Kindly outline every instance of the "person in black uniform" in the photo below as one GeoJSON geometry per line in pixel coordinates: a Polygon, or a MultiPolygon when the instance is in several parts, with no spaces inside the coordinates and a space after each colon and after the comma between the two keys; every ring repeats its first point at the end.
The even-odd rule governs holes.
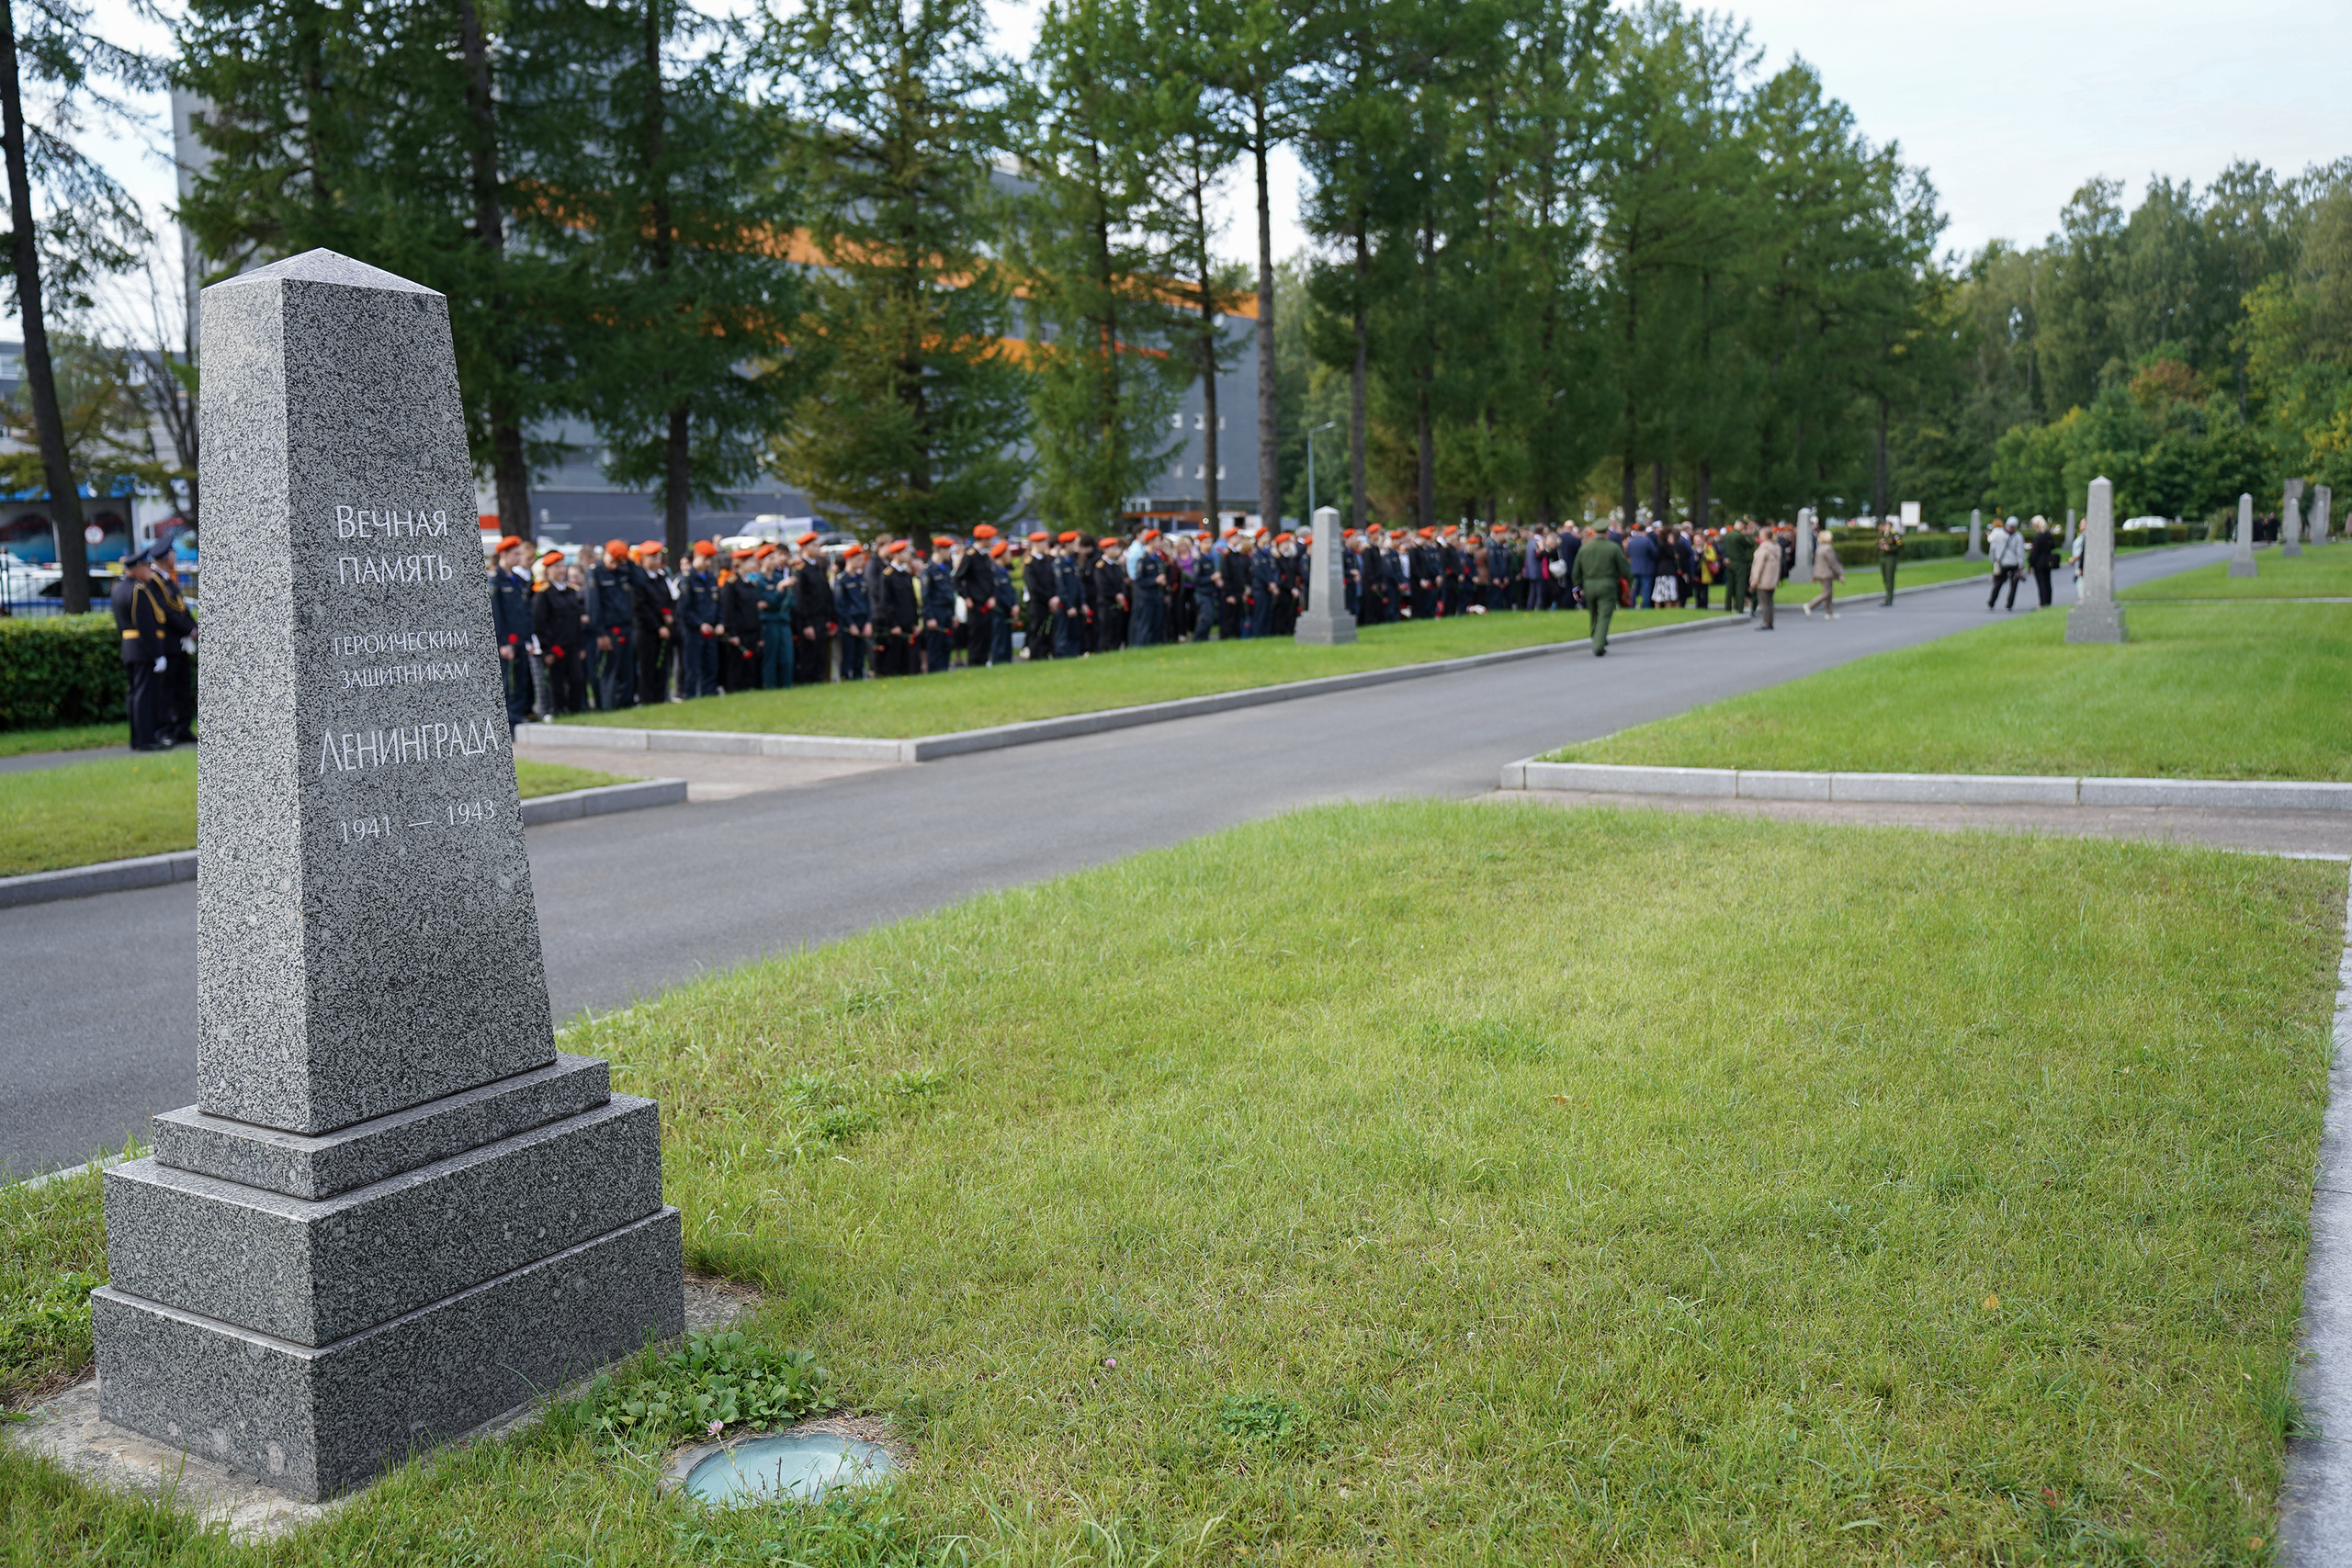
{"type": "Polygon", "coordinates": [[[607,542],[605,560],[590,572],[586,593],[586,609],[591,620],[599,665],[597,693],[598,707],[606,712],[635,706],[637,702],[636,592],[633,584],[636,569],[628,558],[628,547],[618,538],[607,542]]]}
{"type": "Polygon", "coordinates": [[[1054,565],[1048,549],[1049,536],[1041,530],[1029,535],[1027,558],[1022,569],[1024,619],[1024,648],[1032,660],[1053,658],[1052,637],[1056,599],[1057,595],[1054,565]]]}
{"type": "Polygon", "coordinates": [[[717,693],[721,633],[715,543],[699,539],[691,546],[690,559],[677,580],[673,614],[677,650],[679,692],[682,698],[704,697],[717,693]]]}
{"type": "Polygon", "coordinates": [[[922,673],[944,672],[949,666],[956,626],[956,578],[953,561],[954,539],[943,535],[933,537],[931,554],[922,577],[921,606],[923,657],[922,673]]]}
{"type": "Polygon", "coordinates": [[[1096,638],[1099,650],[1114,650],[1126,647],[1131,609],[1130,586],[1123,558],[1124,542],[1114,536],[1100,538],[1093,573],[1093,594],[1096,615],[1096,638]]]}
{"type": "Polygon", "coordinates": [[[729,570],[721,575],[718,590],[719,636],[718,680],[720,690],[729,693],[757,691],[762,682],[763,633],[762,597],[763,582],[755,574],[755,550],[743,547],[733,554],[729,570]]]}
{"type": "Polygon", "coordinates": [[[1223,553],[1215,561],[1217,599],[1217,630],[1221,640],[1237,640],[1242,634],[1250,606],[1251,564],[1246,540],[1237,531],[1227,537],[1223,553]]]}
{"type": "Polygon", "coordinates": [[[573,584],[573,570],[564,565],[559,553],[550,552],[547,559],[547,585],[532,598],[533,626],[549,682],[548,709],[550,715],[577,713],[584,706],[585,650],[594,636],[582,595],[573,584]]]}
{"type": "Polygon", "coordinates": [[[1053,656],[1057,659],[1078,658],[1083,655],[1082,630],[1086,606],[1084,589],[1076,558],[1077,532],[1071,529],[1059,535],[1050,563],[1053,590],[1049,602],[1052,616],[1053,656]]]}
{"type": "Polygon", "coordinates": [[[844,682],[864,680],[868,676],[868,654],[874,626],[863,546],[853,542],[845,550],[833,582],[834,604],[837,610],[840,678],[844,682]]]}
{"type": "Polygon", "coordinates": [[[534,637],[531,579],[523,565],[528,548],[524,540],[509,535],[497,541],[492,575],[493,630],[500,660],[510,730],[532,718],[534,696],[529,660],[530,644],[534,637]]]}
{"type": "Polygon", "coordinates": [[[639,547],[629,579],[635,603],[638,701],[642,704],[660,704],[670,700],[670,675],[674,646],[674,596],[664,570],[664,553],[662,546],[650,542],[639,547]]]}
{"type": "Polygon", "coordinates": [[[1272,560],[1272,581],[1271,589],[1271,606],[1268,617],[1268,635],[1283,638],[1295,635],[1301,606],[1305,575],[1295,538],[1288,533],[1277,536],[1272,560]]]}
{"type": "Polygon", "coordinates": [[[954,570],[954,591],[965,603],[968,667],[980,669],[994,659],[996,615],[999,604],[994,542],[998,530],[984,523],[974,529],[971,543],[954,570]]]}
{"type": "Polygon", "coordinates": [[[1143,547],[1136,557],[1129,585],[1132,610],[1129,630],[1130,647],[1154,647],[1160,639],[1166,607],[1166,559],[1159,551],[1158,529],[1146,529],[1140,536],[1143,547]]]}
{"type": "Polygon", "coordinates": [[[990,651],[990,662],[999,665],[1009,665],[1012,659],[1012,638],[1014,617],[1012,614],[1016,590],[1008,559],[1014,542],[999,538],[989,546],[989,555],[997,587],[996,608],[992,615],[993,642],[990,651]]]}
{"type": "Polygon", "coordinates": [[[162,726],[169,623],[161,596],[155,592],[149,556],[143,551],[126,561],[126,570],[110,593],[110,608],[120,634],[121,658],[126,670],[131,750],[139,752],[168,750],[174,743],[162,726]]]}
{"type": "Polygon", "coordinates": [[[795,570],[794,621],[797,642],[793,678],[796,684],[822,683],[833,681],[832,645],[839,629],[839,613],[820,541],[814,532],[803,536],[801,560],[795,570]]]}
{"type": "Polygon", "coordinates": [[[878,678],[903,675],[914,672],[918,622],[922,607],[916,580],[907,565],[908,542],[895,539],[882,547],[886,564],[878,581],[878,593],[874,608],[875,639],[874,671],[878,678]]]}
{"type": "Polygon", "coordinates": [[[193,650],[197,631],[195,619],[179,587],[173,553],[168,542],[155,546],[148,552],[153,585],[164,604],[167,624],[163,713],[158,718],[162,736],[176,744],[192,744],[196,739],[194,725],[197,715],[193,650]]]}

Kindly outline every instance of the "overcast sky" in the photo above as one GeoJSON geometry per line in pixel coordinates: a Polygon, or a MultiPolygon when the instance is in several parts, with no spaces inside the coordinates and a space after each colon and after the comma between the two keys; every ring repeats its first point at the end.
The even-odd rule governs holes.
{"type": "MultiPolygon", "coordinates": [[[[1996,237],[2031,244],[2051,231],[2068,195],[2093,175],[2122,179],[2132,201],[2153,173],[2206,182],[2235,157],[2255,158],[2287,175],[2352,153],[2352,0],[1975,0],[1964,5],[1816,0],[1750,0],[1728,8],[1747,19],[1769,73],[1800,55],[1820,70],[1829,93],[1850,103],[1866,135],[1899,143],[1907,161],[1928,171],[1949,220],[1944,244],[1965,253],[1996,237]]],[[[162,221],[174,193],[170,170],[129,139],[104,148],[107,161],[162,221]]],[[[1285,158],[1276,173],[1276,254],[1299,249],[1297,164],[1285,158]]],[[[989,0],[1007,51],[1026,51],[1038,7],[1026,0],[989,0]]],[[[1254,254],[1246,188],[1230,191],[1226,250],[1239,259],[1254,254]]],[[[142,34],[123,0],[97,0],[109,37],[142,34]]]]}

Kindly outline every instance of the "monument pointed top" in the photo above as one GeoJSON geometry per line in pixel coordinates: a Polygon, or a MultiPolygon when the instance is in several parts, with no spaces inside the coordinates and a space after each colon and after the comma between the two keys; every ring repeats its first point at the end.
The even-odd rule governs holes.
{"type": "Polygon", "coordinates": [[[320,283],[356,288],[437,295],[435,290],[325,248],[317,248],[223,281],[212,288],[229,288],[259,280],[277,279],[320,283]]]}

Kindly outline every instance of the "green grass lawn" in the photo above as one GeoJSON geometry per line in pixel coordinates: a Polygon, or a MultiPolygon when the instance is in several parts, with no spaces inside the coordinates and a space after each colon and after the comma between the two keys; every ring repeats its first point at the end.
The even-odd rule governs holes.
{"type": "Polygon", "coordinates": [[[2131,641],[2121,646],[2065,646],[2064,609],[2012,618],[1909,649],[1888,652],[1547,754],[1550,761],[1812,771],[1925,772],[2245,779],[2352,779],[2352,605],[2248,604],[2240,606],[2132,606],[2127,618],[2131,641]]]}
{"type": "MultiPolygon", "coordinates": [[[[0,775],[0,875],[15,875],[189,849],[197,842],[196,749],[170,750],[0,775]]],[[[623,782],[616,775],[518,758],[516,777],[524,798],[623,782]]]]}
{"type": "MultiPolygon", "coordinates": [[[[606,714],[582,714],[571,723],[904,739],[1133,705],[1580,638],[1588,629],[1583,613],[1498,614],[1365,627],[1355,644],[1334,648],[1306,647],[1283,638],[1160,646],[1070,660],[1027,662],[929,676],[797,687],[786,691],[748,693],[606,714]]],[[[1612,624],[1612,633],[1702,617],[1702,612],[1686,610],[1621,612],[1612,624]]]]}
{"type": "Polygon", "coordinates": [[[127,746],[130,739],[127,723],[75,726],[40,729],[0,731],[0,758],[56,750],[69,750],[127,746]]]}
{"type": "Polygon", "coordinates": [[[2352,597],[2352,551],[2338,541],[2324,547],[2308,547],[2301,558],[2284,558],[2274,546],[2256,550],[2256,577],[2232,579],[2225,562],[2177,574],[2122,591],[2119,597],[2128,602],[2203,599],[2352,597]]]}
{"type": "MultiPolygon", "coordinates": [[[[0,1558],[177,1564],[638,1563],[2267,1563],[2274,1524],[2346,886],[2341,866],[2177,848],[1421,802],[1307,811],[741,969],[565,1032],[564,1047],[612,1056],[619,1087],[662,1100],[667,1196],[684,1212],[689,1262],[764,1288],[754,1339],[813,1350],[849,1407],[888,1416],[914,1463],[889,1492],[841,1508],[707,1514],[655,1495],[648,1467],[558,1425],[415,1464],[334,1518],[267,1551],[235,1550],[15,1457],[0,1459],[0,1558]]],[[[88,1355],[78,1291],[103,1269],[92,1179],[0,1198],[0,1302],[34,1301],[0,1332],[17,1387],[88,1355]]]]}

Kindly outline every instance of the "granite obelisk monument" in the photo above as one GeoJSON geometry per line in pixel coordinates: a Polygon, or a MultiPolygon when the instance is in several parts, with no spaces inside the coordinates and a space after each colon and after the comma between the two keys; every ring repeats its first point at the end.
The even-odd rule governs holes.
{"type": "Polygon", "coordinates": [[[106,1174],[109,1284],[93,1294],[100,1406],[105,1418],[312,1500],[331,1495],[683,1325],[680,1220],[661,1200],[658,1115],[652,1101],[611,1094],[605,1063],[555,1051],[445,298],[329,251],[314,251],[206,288],[202,299],[205,668],[198,784],[198,1104],[154,1119],[154,1154],[106,1174]]]}
{"type": "Polygon", "coordinates": [[[2114,597],[2114,534],[2111,482],[2103,477],[2090,480],[2083,524],[2083,568],[2078,603],[2069,609],[2064,640],[2069,643],[2120,643],[2127,640],[2123,613],[2114,597]]]}
{"type": "Polygon", "coordinates": [[[1297,643],[1325,646],[1351,643],[1357,641],[1356,617],[1345,605],[1345,543],[1338,510],[1327,506],[1315,511],[1312,519],[1307,603],[1298,618],[1294,636],[1297,643]]]}
{"type": "Polygon", "coordinates": [[[2326,484],[2314,487],[2310,525],[2312,541],[2317,546],[2329,542],[2331,522],[2332,491],[2326,484]]]}
{"type": "Polygon", "coordinates": [[[1801,508],[1797,513],[1795,540],[1794,581],[1810,584],[1815,551],[1815,514],[1811,508],[1801,508]]]}
{"type": "Polygon", "coordinates": [[[1981,510],[1972,510],[1970,522],[1969,541],[1963,558],[1972,561],[1984,558],[1982,539],[1982,514],[1981,510]]]}
{"type": "Polygon", "coordinates": [[[2253,502],[2250,493],[2242,493],[2238,504],[2234,548],[2227,575],[2232,578],[2258,576],[2258,569],[2254,553],[2254,536],[2253,502]]]}
{"type": "Polygon", "coordinates": [[[2279,538],[2282,557],[2300,557],[2302,553],[2301,544],[2302,516],[2301,495],[2304,482],[2299,479],[2286,481],[2282,501],[2279,538]]]}

